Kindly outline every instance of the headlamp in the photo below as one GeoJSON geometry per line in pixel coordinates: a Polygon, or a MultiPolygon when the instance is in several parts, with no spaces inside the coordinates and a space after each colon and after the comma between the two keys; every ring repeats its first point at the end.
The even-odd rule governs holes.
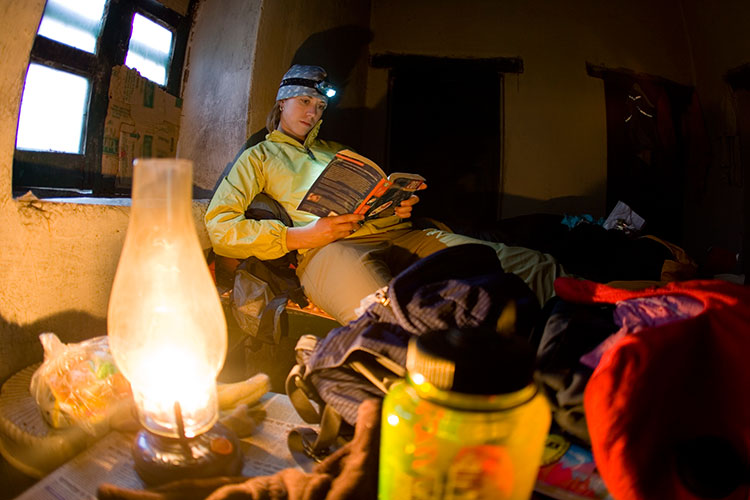
{"type": "Polygon", "coordinates": [[[335,96],[337,92],[335,88],[328,82],[324,81],[319,81],[315,86],[316,90],[327,97],[331,98],[335,96]]]}
{"type": "Polygon", "coordinates": [[[333,85],[326,81],[319,81],[303,78],[287,78],[282,81],[280,87],[292,85],[302,86],[315,89],[318,92],[328,98],[332,98],[337,94],[337,90],[333,86],[333,85]]]}

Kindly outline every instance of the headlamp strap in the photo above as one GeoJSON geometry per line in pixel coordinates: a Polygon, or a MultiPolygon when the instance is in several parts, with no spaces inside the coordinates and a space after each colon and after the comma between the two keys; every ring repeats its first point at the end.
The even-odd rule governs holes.
{"type": "Polygon", "coordinates": [[[302,78],[288,78],[281,81],[280,87],[294,85],[302,86],[312,88],[325,96],[325,89],[332,88],[330,84],[324,80],[322,81],[318,81],[310,79],[302,78]]]}
{"type": "Polygon", "coordinates": [[[318,86],[321,82],[315,80],[302,78],[287,78],[282,81],[280,87],[294,85],[309,87],[317,90],[318,86]]]}
{"type": "Polygon", "coordinates": [[[283,80],[282,81],[280,87],[283,86],[295,85],[308,87],[311,88],[316,88],[318,81],[310,79],[300,78],[288,78],[283,80]]]}

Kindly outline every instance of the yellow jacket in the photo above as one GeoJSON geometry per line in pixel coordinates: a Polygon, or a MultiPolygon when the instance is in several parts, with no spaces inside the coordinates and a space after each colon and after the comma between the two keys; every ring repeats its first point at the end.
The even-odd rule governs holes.
{"type": "MultiPolygon", "coordinates": [[[[217,189],[208,207],[205,217],[206,227],[215,252],[223,256],[242,259],[252,256],[265,260],[278,258],[289,252],[286,243],[286,226],[279,220],[251,220],[245,218],[244,213],[250,203],[257,194],[264,192],[282,205],[291,218],[295,227],[304,226],[318,219],[315,215],[301,211],[296,208],[309,188],[337,152],[344,148],[341,144],[317,139],[320,122],[308,134],[303,144],[275,129],[266,136],[266,140],[244,151],[217,189]]],[[[396,215],[367,222],[351,236],[359,236],[410,227],[410,223],[401,221],[396,215]]],[[[300,248],[299,253],[307,251],[300,248]]]]}

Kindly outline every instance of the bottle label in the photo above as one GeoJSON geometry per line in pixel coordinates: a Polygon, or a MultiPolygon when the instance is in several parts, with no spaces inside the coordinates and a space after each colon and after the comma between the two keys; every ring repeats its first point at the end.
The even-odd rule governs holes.
{"type": "Polygon", "coordinates": [[[453,460],[447,472],[445,499],[491,498],[500,499],[510,498],[514,486],[513,481],[514,473],[512,461],[507,449],[503,446],[487,445],[481,445],[462,448],[453,460]]]}
{"type": "Polygon", "coordinates": [[[506,446],[499,442],[492,443],[482,442],[472,439],[462,441],[459,436],[468,438],[467,427],[477,427],[463,421],[457,413],[421,400],[413,407],[406,420],[404,413],[389,424],[383,436],[384,440],[381,455],[384,465],[381,469],[382,486],[396,496],[386,496],[380,498],[466,500],[470,499],[491,498],[500,500],[512,498],[515,485],[513,460],[506,446]],[[403,454],[393,453],[397,449],[403,450],[403,454]]]}
{"type": "Polygon", "coordinates": [[[402,497],[416,500],[427,499],[463,500],[489,498],[501,500],[511,498],[513,491],[513,466],[508,452],[503,446],[480,445],[461,448],[446,469],[441,470],[433,465],[432,467],[412,467],[410,471],[402,471],[394,476],[394,484],[398,484],[402,497]]]}
{"type": "Polygon", "coordinates": [[[461,411],[420,398],[412,387],[404,383],[396,383],[383,401],[383,423],[381,439],[378,499],[385,500],[428,499],[433,500],[464,500],[471,499],[526,500],[531,496],[550,422],[549,408],[543,395],[538,395],[526,404],[504,411],[461,411]]]}

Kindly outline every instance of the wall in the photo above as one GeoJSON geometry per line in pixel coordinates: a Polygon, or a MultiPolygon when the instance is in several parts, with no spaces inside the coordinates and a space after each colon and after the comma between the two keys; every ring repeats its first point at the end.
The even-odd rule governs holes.
{"type": "Polygon", "coordinates": [[[360,1],[322,0],[314,2],[298,2],[290,0],[252,1],[233,0],[229,1],[204,0],[201,4],[193,31],[186,65],[190,83],[186,90],[178,156],[192,158],[196,163],[196,186],[208,196],[242,150],[247,139],[258,141],[265,136],[265,119],[274,102],[280,79],[292,63],[318,64],[325,67],[337,82],[347,89],[327,113],[324,133],[343,141],[350,137],[356,142],[360,141],[361,131],[349,121],[342,127],[343,113],[363,107],[367,66],[365,38],[369,21],[369,3],[360,1]],[[340,137],[336,132],[344,132],[345,138],[340,137]]]}
{"type": "Polygon", "coordinates": [[[322,65],[328,71],[330,80],[340,86],[341,94],[326,113],[321,131],[321,137],[329,138],[357,147],[361,141],[361,115],[365,102],[365,86],[367,71],[367,44],[370,39],[369,24],[370,2],[358,0],[321,0],[302,2],[291,0],[264,1],[257,44],[255,61],[251,84],[250,106],[247,129],[250,135],[263,130],[267,114],[273,105],[281,77],[293,63],[322,65]]]}
{"type": "MultiPolygon", "coordinates": [[[[652,2],[648,0],[609,2],[582,0],[574,2],[509,0],[501,2],[489,0],[467,0],[463,2],[424,0],[380,0],[373,3],[371,28],[375,34],[371,53],[393,53],[465,58],[520,57],[524,64],[523,74],[507,76],[505,83],[505,129],[503,217],[542,211],[604,214],[607,155],[603,82],[586,74],[586,62],[613,68],[623,68],[661,76],[687,85],[692,82],[689,52],[682,23],[679,0],[652,2]]],[[[387,85],[387,70],[372,70],[369,77],[367,103],[370,108],[382,110],[373,134],[382,133],[387,85]]],[[[447,90],[445,101],[435,105],[450,106],[450,94],[447,90]]],[[[466,126],[462,124],[444,123],[436,126],[466,126]]],[[[477,96],[477,105],[482,106],[481,96],[477,96]]]]}
{"type": "MultiPolygon", "coordinates": [[[[606,165],[603,83],[586,75],[585,62],[658,75],[686,84],[697,83],[710,118],[725,92],[720,76],[750,53],[741,23],[750,8],[740,1],[725,0],[716,11],[699,0],[597,2],[593,0],[572,2],[508,0],[427,1],[378,0],[372,3],[350,0],[224,2],[220,0],[204,0],[199,9],[197,30],[193,35],[185,91],[184,132],[179,145],[180,156],[197,159],[196,176],[205,188],[212,187],[245,138],[262,129],[281,77],[292,62],[318,62],[328,68],[343,89],[342,98],[326,115],[323,133],[375,156],[384,139],[387,70],[368,69],[366,55],[371,37],[370,51],[457,57],[522,57],[525,72],[507,78],[505,85],[505,217],[551,207],[603,214],[606,165]],[[199,141],[208,133],[214,140],[199,141]],[[208,122],[218,123],[215,133],[208,122]],[[227,20],[219,12],[230,12],[227,20]]],[[[0,3],[0,242],[0,380],[42,356],[37,334],[47,330],[56,331],[66,342],[104,333],[109,292],[128,221],[128,206],[18,201],[11,197],[12,161],[19,103],[29,53],[44,4],[43,0],[6,0],[0,3]]],[[[195,204],[196,220],[200,221],[206,204],[195,204]]],[[[208,244],[200,224],[202,242],[208,244]]]]}
{"type": "MultiPolygon", "coordinates": [[[[129,203],[114,204],[111,200],[78,200],[62,202],[21,201],[12,199],[12,162],[19,105],[28,58],[44,5],[44,0],[6,0],[0,4],[0,240],[4,243],[0,258],[0,382],[24,366],[41,359],[42,353],[37,335],[47,330],[57,333],[63,341],[70,342],[106,333],[106,314],[110,290],[128,223],[129,203]]],[[[347,90],[328,122],[350,109],[360,108],[364,101],[364,84],[367,66],[364,38],[369,21],[369,3],[353,0],[322,0],[317,2],[218,0],[203,0],[198,7],[195,29],[191,34],[183,89],[184,105],[178,156],[194,160],[196,185],[207,192],[211,190],[250,134],[263,128],[267,111],[273,103],[280,78],[292,62],[317,62],[332,69],[347,90]],[[347,47],[337,54],[331,47],[343,43],[347,47]]],[[[206,202],[193,202],[202,246],[210,246],[202,222],[206,202]]],[[[358,131],[348,123],[347,132],[358,131]]]]}
{"type": "MultiPolygon", "coordinates": [[[[703,109],[709,144],[713,157],[707,167],[693,173],[693,188],[689,192],[690,197],[686,206],[686,225],[692,228],[688,245],[701,253],[706,251],[709,245],[720,246],[734,253],[742,251],[743,232],[748,232],[748,216],[743,206],[743,191],[748,189],[747,184],[750,180],[742,174],[740,162],[737,115],[734,97],[724,78],[728,71],[750,62],[750,37],[747,30],[747,21],[750,17],[750,3],[742,0],[725,0],[718,3],[710,3],[699,0],[683,0],[686,31],[689,37],[693,56],[696,87],[703,109]]],[[[745,259],[750,259],[747,253],[750,249],[744,248],[745,259]]]]}
{"type": "Polygon", "coordinates": [[[184,101],[179,143],[178,156],[192,159],[195,164],[194,182],[205,198],[209,197],[226,166],[234,160],[246,138],[246,125],[248,114],[251,75],[262,2],[241,0],[203,1],[198,10],[189,42],[185,74],[189,83],[183,93],[184,101]]]}
{"type": "MultiPolygon", "coordinates": [[[[105,334],[108,299],[128,221],[129,207],[121,204],[20,201],[12,198],[12,163],[19,106],[29,55],[44,5],[44,0],[5,0],[0,5],[0,240],[2,247],[0,254],[0,382],[19,369],[41,359],[42,351],[37,335],[45,331],[53,331],[67,342],[105,334]]],[[[206,204],[194,203],[195,220],[201,221],[206,204]]],[[[203,246],[209,246],[202,224],[199,233],[203,246]]]]}

